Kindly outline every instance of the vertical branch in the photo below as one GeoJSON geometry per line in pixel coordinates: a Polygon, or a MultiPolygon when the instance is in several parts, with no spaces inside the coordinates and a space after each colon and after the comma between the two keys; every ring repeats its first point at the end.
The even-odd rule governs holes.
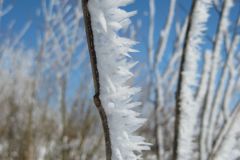
{"type": "Polygon", "coordinates": [[[198,67],[198,61],[201,54],[200,47],[203,41],[204,34],[206,30],[206,23],[208,20],[209,16],[210,0],[200,0],[193,2],[190,12],[189,21],[187,29],[187,33],[183,49],[183,53],[180,65],[179,79],[177,87],[176,102],[175,132],[174,143],[173,156],[173,160],[180,159],[189,160],[194,158],[193,153],[193,148],[195,145],[194,139],[195,135],[195,127],[197,123],[198,107],[194,97],[196,88],[198,67]]]}
{"type": "Polygon", "coordinates": [[[105,140],[106,154],[106,158],[107,160],[111,160],[112,153],[111,144],[110,134],[108,122],[106,113],[102,105],[100,98],[100,89],[99,74],[97,66],[97,60],[96,53],[94,45],[94,40],[92,28],[91,24],[91,20],[90,13],[88,9],[88,1],[90,0],[82,0],[82,5],[84,17],[85,27],[86,32],[87,40],[89,51],[91,63],[92,73],[94,83],[95,93],[94,98],[94,102],[99,112],[102,122],[102,124],[104,132],[105,140]]]}
{"type": "Polygon", "coordinates": [[[233,127],[236,122],[237,124],[237,121],[236,121],[239,116],[240,110],[240,105],[237,103],[229,118],[224,126],[221,130],[216,139],[216,141],[214,141],[213,148],[209,155],[208,156],[208,160],[216,159],[214,158],[219,155],[216,154],[221,150],[221,147],[223,147],[224,142],[227,140],[229,132],[231,132],[233,127]]]}
{"type": "Polygon", "coordinates": [[[24,151],[23,156],[25,160],[29,160],[33,159],[33,132],[33,119],[32,115],[33,110],[33,106],[29,106],[28,111],[28,116],[27,129],[26,129],[23,141],[24,146],[23,147],[24,151]]]}
{"type": "Polygon", "coordinates": [[[168,40],[174,18],[174,12],[175,14],[174,10],[176,5],[176,0],[171,0],[170,5],[168,17],[165,25],[163,30],[161,32],[159,44],[157,49],[156,52],[154,61],[154,65],[153,69],[156,69],[158,64],[159,64],[162,59],[162,58],[164,55],[167,45],[168,40]]]}
{"type": "Polygon", "coordinates": [[[149,0],[149,9],[150,11],[149,22],[150,20],[149,24],[150,22],[149,27],[149,33],[148,42],[149,40],[148,47],[149,65],[152,70],[153,66],[153,59],[154,45],[153,40],[154,42],[154,26],[155,10],[155,0],[149,0]]]}
{"type": "Polygon", "coordinates": [[[162,156],[160,150],[160,137],[159,137],[161,133],[159,133],[159,120],[158,116],[159,112],[159,95],[157,87],[155,90],[155,94],[154,109],[154,119],[155,123],[154,130],[155,137],[156,149],[156,154],[157,160],[161,160],[162,158],[162,156]]]}
{"type": "Polygon", "coordinates": [[[208,88],[206,96],[205,104],[203,108],[203,117],[201,121],[201,133],[200,131],[201,145],[202,149],[205,149],[200,152],[202,159],[202,160],[206,158],[206,157],[205,153],[210,151],[212,147],[212,136],[213,135],[209,134],[210,130],[210,126],[209,122],[213,121],[212,120],[212,115],[214,111],[214,107],[212,107],[214,102],[214,99],[216,95],[215,88],[216,90],[216,82],[218,67],[219,61],[221,54],[222,47],[224,35],[225,31],[226,33],[229,25],[228,18],[230,10],[232,6],[232,0],[226,0],[225,2],[224,0],[222,7],[222,11],[220,15],[220,19],[218,23],[218,27],[216,32],[216,36],[213,48],[213,55],[212,68],[209,81],[208,88]]]}
{"type": "MultiPolygon", "coordinates": [[[[220,80],[220,83],[216,90],[216,97],[213,102],[212,111],[211,109],[212,116],[209,118],[211,118],[209,130],[209,136],[213,137],[212,138],[211,141],[215,140],[214,139],[214,129],[215,131],[214,124],[218,123],[217,122],[217,118],[219,113],[220,115],[220,112],[218,112],[219,108],[219,105],[220,107],[222,102],[223,104],[223,100],[226,92],[227,85],[228,87],[231,79],[229,76],[230,70],[228,66],[231,65],[232,62],[233,64],[232,59],[234,58],[235,52],[236,51],[239,40],[238,36],[235,36],[233,41],[232,44],[230,51],[229,51],[223,68],[223,72],[222,76],[220,80]]],[[[223,108],[224,110],[228,108],[223,108]]],[[[224,104],[223,107],[225,106],[226,107],[224,104]]]]}
{"type": "Polygon", "coordinates": [[[203,127],[201,122],[202,122],[203,117],[204,107],[206,103],[205,100],[206,100],[206,96],[210,77],[211,68],[212,56],[210,53],[212,51],[208,50],[204,53],[205,55],[205,59],[203,69],[203,73],[202,71],[201,77],[200,84],[196,93],[195,99],[199,107],[199,120],[200,118],[199,127],[200,128],[199,131],[198,139],[199,153],[199,160],[201,160],[203,156],[205,150],[203,145],[201,145],[202,127],[203,127]]]}
{"type": "Polygon", "coordinates": [[[183,50],[183,45],[185,40],[186,32],[188,24],[189,19],[187,16],[178,35],[177,36],[174,46],[173,55],[172,57],[167,64],[166,70],[164,70],[163,75],[163,80],[166,81],[168,80],[166,79],[170,77],[170,76],[175,74],[175,72],[177,72],[174,66],[179,60],[181,57],[183,50]]]}
{"type": "Polygon", "coordinates": [[[195,3],[197,2],[195,0],[193,5],[192,3],[192,5],[191,10],[189,15],[189,19],[186,31],[185,42],[184,42],[182,58],[181,59],[178,80],[179,78],[177,85],[176,100],[175,117],[174,131],[173,148],[173,160],[177,160],[178,156],[178,142],[179,134],[180,116],[180,107],[181,109],[180,102],[180,96],[182,88],[182,85],[181,87],[183,76],[182,78],[182,73],[184,69],[184,65],[186,57],[187,42],[189,37],[190,28],[191,28],[192,15],[195,3]]]}
{"type": "Polygon", "coordinates": [[[155,111],[154,115],[155,119],[155,126],[154,130],[155,134],[156,150],[156,155],[158,160],[163,159],[164,150],[162,147],[164,142],[163,141],[161,137],[162,136],[160,132],[158,131],[160,130],[158,114],[162,104],[158,103],[163,101],[162,96],[161,96],[163,92],[162,89],[163,89],[162,84],[162,78],[159,74],[157,67],[166,49],[167,43],[169,38],[169,34],[171,29],[174,17],[174,13],[176,2],[176,0],[171,0],[169,8],[169,11],[166,23],[159,37],[159,42],[155,55],[153,55],[153,49],[154,47],[153,42],[154,22],[154,11],[155,13],[154,1],[150,1],[150,19],[149,40],[149,47],[150,67],[150,71],[153,77],[152,78],[153,80],[149,83],[153,83],[154,87],[155,97],[154,109],[155,111]],[[155,79],[155,84],[154,82],[155,79]]]}
{"type": "Polygon", "coordinates": [[[61,89],[60,104],[61,114],[63,129],[61,135],[62,133],[61,138],[61,143],[62,147],[61,150],[62,160],[66,160],[67,158],[67,152],[65,148],[63,147],[65,143],[64,140],[65,137],[67,133],[67,121],[66,104],[65,100],[66,94],[66,90],[67,78],[65,73],[60,79],[60,91],[61,89]]]}
{"type": "MultiPolygon", "coordinates": [[[[14,123],[16,119],[16,115],[18,111],[18,108],[12,97],[10,97],[9,100],[9,104],[10,108],[9,112],[7,116],[7,128],[6,126],[7,134],[7,138],[6,136],[8,145],[7,148],[7,157],[9,157],[10,159],[14,156],[13,155],[14,150],[18,150],[16,149],[16,145],[14,145],[15,141],[14,132],[14,123]]],[[[14,93],[13,94],[14,96],[14,93]]]]}
{"type": "Polygon", "coordinates": [[[206,94],[207,89],[207,85],[209,82],[209,77],[211,69],[211,65],[212,59],[211,51],[209,50],[208,50],[203,54],[205,54],[204,59],[204,63],[203,70],[201,74],[202,75],[201,77],[200,84],[196,93],[195,98],[199,105],[200,107],[204,104],[202,104],[205,96],[206,94]]]}
{"type": "Polygon", "coordinates": [[[23,155],[25,160],[29,160],[33,159],[34,155],[34,146],[33,141],[34,143],[33,134],[33,117],[34,105],[34,101],[36,97],[35,90],[36,87],[35,80],[31,86],[33,89],[33,91],[31,95],[31,99],[32,99],[28,107],[27,113],[28,115],[27,128],[25,132],[24,142],[23,142],[25,145],[23,149],[24,149],[24,155],[23,155]]]}
{"type": "MultiPolygon", "coordinates": [[[[232,43],[230,47],[231,48],[227,48],[227,56],[225,61],[224,64],[222,72],[223,72],[219,84],[216,89],[216,97],[213,101],[213,105],[211,109],[211,117],[208,119],[211,119],[209,126],[209,132],[210,142],[212,142],[214,138],[214,124],[218,123],[217,122],[218,113],[219,114],[221,113],[219,112],[218,111],[219,107],[223,101],[227,86],[229,86],[230,80],[229,75],[230,71],[229,66],[231,66],[232,61],[234,58],[236,50],[237,52],[237,48],[240,38],[239,40],[239,36],[237,36],[236,29],[235,29],[234,33],[233,31],[234,37],[232,43]]],[[[222,109],[226,111],[228,109],[226,108],[222,109]]],[[[237,23],[236,21],[236,25],[237,27],[237,23]]]]}

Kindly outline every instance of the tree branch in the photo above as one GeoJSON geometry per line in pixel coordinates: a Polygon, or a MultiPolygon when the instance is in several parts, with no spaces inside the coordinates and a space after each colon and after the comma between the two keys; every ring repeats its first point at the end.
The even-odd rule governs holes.
{"type": "Polygon", "coordinates": [[[107,116],[105,111],[102,105],[100,97],[100,89],[99,74],[97,66],[97,60],[96,53],[94,45],[94,38],[91,23],[91,18],[90,13],[88,9],[88,4],[89,0],[82,0],[82,5],[84,18],[86,34],[90,57],[91,62],[92,74],[94,83],[95,93],[94,97],[94,102],[98,110],[102,121],[102,125],[103,127],[105,139],[106,155],[106,160],[111,160],[112,152],[111,145],[111,141],[109,128],[107,116]]]}
{"type": "Polygon", "coordinates": [[[208,157],[208,160],[210,160],[214,159],[217,153],[221,148],[226,139],[226,138],[228,134],[231,130],[231,129],[235,122],[236,124],[236,120],[239,115],[240,111],[240,106],[238,102],[237,105],[232,112],[231,115],[224,126],[221,130],[216,139],[216,141],[214,141],[213,148],[208,157]]]}
{"type": "Polygon", "coordinates": [[[196,1],[194,1],[191,7],[188,24],[187,27],[186,33],[185,40],[183,48],[183,52],[180,64],[179,74],[178,78],[179,78],[177,86],[176,96],[176,100],[175,117],[174,131],[173,148],[173,160],[177,160],[178,158],[178,151],[179,143],[178,145],[179,133],[180,117],[181,111],[180,112],[181,107],[181,103],[180,105],[181,99],[180,101],[180,96],[182,89],[182,82],[183,76],[182,78],[182,73],[184,69],[184,64],[186,59],[186,55],[187,43],[189,40],[189,34],[192,22],[192,16],[194,8],[195,7],[196,1]]]}

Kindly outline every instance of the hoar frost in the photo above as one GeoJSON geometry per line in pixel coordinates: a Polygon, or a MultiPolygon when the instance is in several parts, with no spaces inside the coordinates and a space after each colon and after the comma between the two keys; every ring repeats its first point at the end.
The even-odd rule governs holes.
{"type": "Polygon", "coordinates": [[[182,73],[182,88],[180,97],[181,101],[180,129],[178,143],[179,143],[178,152],[178,160],[191,160],[192,158],[194,145],[195,125],[197,124],[196,119],[198,112],[198,105],[194,97],[194,91],[196,87],[197,81],[197,74],[199,58],[201,54],[200,45],[203,44],[203,40],[204,34],[206,30],[206,23],[208,20],[211,1],[209,0],[200,0],[195,3],[192,18],[190,19],[191,25],[189,32],[189,36],[187,41],[186,52],[183,54],[186,54],[186,57],[184,65],[184,70],[182,73]]]}
{"type": "Polygon", "coordinates": [[[136,51],[131,48],[136,42],[118,35],[118,32],[125,27],[126,29],[131,22],[129,18],[137,12],[128,12],[119,8],[127,5],[134,0],[89,0],[88,6],[91,16],[91,20],[94,37],[94,42],[97,59],[97,65],[99,73],[100,87],[100,97],[103,106],[107,114],[112,145],[112,160],[136,160],[141,159],[141,150],[149,150],[148,143],[144,143],[144,138],[140,136],[137,136],[133,133],[144,123],[145,119],[139,118],[139,113],[132,109],[142,104],[139,102],[133,102],[133,95],[137,94],[140,90],[140,88],[130,87],[129,82],[133,75],[130,70],[137,63],[128,61],[130,57],[129,53],[136,51]]]}

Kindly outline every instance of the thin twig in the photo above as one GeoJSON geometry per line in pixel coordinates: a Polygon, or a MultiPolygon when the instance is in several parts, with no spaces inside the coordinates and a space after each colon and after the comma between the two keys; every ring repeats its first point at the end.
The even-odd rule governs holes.
{"type": "Polygon", "coordinates": [[[99,74],[97,66],[97,60],[96,53],[94,45],[94,39],[93,32],[91,24],[91,18],[90,13],[88,9],[88,1],[90,0],[82,0],[82,4],[83,12],[84,16],[85,28],[87,39],[90,57],[91,62],[92,74],[94,83],[95,93],[94,98],[94,102],[99,112],[102,122],[102,124],[104,132],[105,139],[106,155],[106,160],[111,160],[112,155],[111,142],[110,134],[107,116],[105,111],[102,105],[100,98],[100,89],[99,74]]]}
{"type": "Polygon", "coordinates": [[[227,136],[234,124],[235,122],[236,124],[236,120],[239,115],[240,111],[240,107],[239,102],[232,112],[231,115],[222,129],[221,129],[220,133],[216,139],[216,140],[213,145],[213,148],[211,152],[208,157],[208,160],[210,160],[214,159],[217,154],[217,153],[221,148],[226,139],[227,136]]]}

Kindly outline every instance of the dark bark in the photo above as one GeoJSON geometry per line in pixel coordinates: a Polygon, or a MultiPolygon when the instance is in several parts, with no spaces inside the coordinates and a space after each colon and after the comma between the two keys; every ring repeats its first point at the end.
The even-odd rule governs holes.
{"type": "Polygon", "coordinates": [[[88,4],[89,0],[82,0],[82,4],[83,12],[84,16],[85,28],[87,39],[88,47],[90,56],[92,72],[93,81],[94,81],[95,94],[93,98],[94,98],[94,102],[97,108],[100,115],[104,132],[105,139],[106,155],[106,160],[111,160],[112,155],[111,142],[110,134],[107,116],[105,111],[102,105],[100,97],[100,89],[99,74],[97,64],[97,60],[95,48],[94,43],[94,39],[93,32],[91,24],[91,18],[90,13],[88,9],[88,4]]]}
{"type": "Polygon", "coordinates": [[[184,71],[184,67],[186,58],[186,54],[187,44],[189,41],[190,36],[189,33],[191,28],[192,20],[193,16],[192,18],[193,11],[195,7],[195,5],[197,1],[193,1],[193,4],[192,4],[189,16],[189,20],[186,33],[185,40],[183,48],[183,52],[180,64],[179,75],[179,79],[177,84],[176,99],[175,117],[174,131],[173,148],[173,155],[172,159],[175,160],[179,159],[178,158],[178,145],[179,133],[180,127],[179,129],[180,122],[181,108],[181,103],[180,105],[181,100],[180,97],[182,89],[182,81],[183,77],[182,76],[182,72],[184,71]]]}

